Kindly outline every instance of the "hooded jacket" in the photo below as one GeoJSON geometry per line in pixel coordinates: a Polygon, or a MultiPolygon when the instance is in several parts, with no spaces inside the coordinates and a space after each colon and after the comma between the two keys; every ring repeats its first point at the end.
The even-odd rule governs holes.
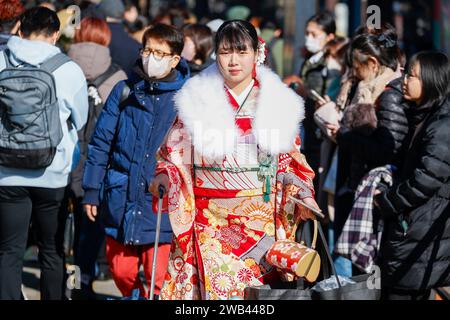
{"type": "MultiPolygon", "coordinates": [[[[78,140],[77,131],[81,129],[87,120],[88,108],[88,101],[86,81],[83,73],[81,69],[75,62],[71,61],[64,64],[52,73],[55,80],[56,92],[60,107],[59,112],[63,136],[62,140],[57,147],[57,151],[51,164],[47,168],[33,170],[4,167],[0,166],[0,186],[17,186],[34,187],[57,188],[64,187],[68,184],[69,174],[72,168],[74,149],[78,140]],[[68,120],[71,124],[70,129],[67,124],[68,120]]],[[[34,66],[38,66],[48,59],[60,52],[59,48],[45,42],[22,39],[13,35],[8,41],[7,46],[10,52],[10,60],[14,65],[25,64],[34,66]]],[[[2,52],[0,55],[0,71],[5,68],[5,62],[2,52]]]]}
{"type": "MultiPolygon", "coordinates": [[[[71,45],[68,55],[80,66],[84,73],[87,81],[92,81],[107,71],[112,62],[109,48],[92,42],[84,42],[71,45]]],[[[97,88],[102,101],[106,101],[115,84],[122,80],[128,79],[124,71],[119,70],[97,88]]]]}

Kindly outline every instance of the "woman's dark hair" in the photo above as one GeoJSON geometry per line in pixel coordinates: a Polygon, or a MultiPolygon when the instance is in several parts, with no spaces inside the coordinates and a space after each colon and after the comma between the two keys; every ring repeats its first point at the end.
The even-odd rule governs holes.
{"type": "Polygon", "coordinates": [[[52,35],[60,29],[60,22],[56,13],[56,12],[44,7],[33,7],[33,8],[26,10],[22,15],[20,19],[20,30],[24,37],[28,37],[34,33],[46,36],[48,37],[52,35]]]}
{"type": "MultiPolygon", "coordinates": [[[[368,54],[377,58],[380,63],[381,64],[395,70],[397,69],[398,64],[401,64],[402,54],[401,50],[398,45],[397,40],[398,37],[394,26],[387,22],[383,22],[379,28],[370,28],[366,26],[359,27],[355,32],[352,42],[351,50],[363,45],[361,36],[365,36],[372,35],[374,40],[373,43],[381,48],[380,53],[382,51],[386,52],[384,56],[388,55],[392,59],[387,59],[386,64],[381,61],[381,57],[378,57],[373,54],[368,54]],[[356,47],[354,43],[357,38],[359,42],[356,47]],[[394,62],[392,58],[395,58],[395,68],[394,66],[394,62]]],[[[356,60],[359,62],[364,64],[367,60],[367,52],[366,53],[366,57],[360,56],[358,57],[361,58],[356,60]]],[[[350,58],[358,58],[352,55],[351,54],[350,58]]],[[[374,53],[374,50],[367,49],[373,53],[374,53]]]]}
{"type": "Polygon", "coordinates": [[[336,25],[334,17],[330,12],[326,11],[317,14],[308,19],[307,24],[311,22],[314,22],[318,24],[327,35],[330,34],[335,34],[336,32],[336,25]]]}
{"type": "Polygon", "coordinates": [[[213,37],[212,32],[210,28],[204,25],[198,24],[193,24],[191,25],[186,25],[183,29],[184,36],[189,37],[193,42],[195,46],[196,53],[194,57],[194,60],[200,59],[203,64],[207,60],[213,48],[213,37]]]}
{"type": "Polygon", "coordinates": [[[145,46],[149,38],[150,38],[167,43],[170,48],[171,48],[172,54],[180,55],[183,49],[184,43],[184,38],[183,33],[176,28],[175,27],[159,23],[148,28],[143,35],[143,39],[142,44],[144,48],[145,46]]]}
{"type": "Polygon", "coordinates": [[[215,51],[217,52],[220,46],[222,45],[226,48],[240,51],[241,50],[247,50],[248,43],[255,52],[258,47],[258,36],[256,30],[253,25],[246,21],[242,20],[229,20],[222,24],[218,30],[215,37],[215,51]]]}
{"type": "Polygon", "coordinates": [[[450,96],[450,63],[449,58],[446,54],[439,52],[426,51],[418,53],[411,58],[409,63],[408,72],[410,74],[413,67],[418,63],[420,67],[420,77],[422,85],[423,98],[420,105],[430,107],[442,104],[450,96]]]}
{"type": "Polygon", "coordinates": [[[376,33],[364,33],[359,35],[354,38],[351,45],[352,55],[353,59],[362,64],[366,64],[370,56],[375,57],[382,66],[388,67],[395,71],[398,67],[399,49],[397,42],[397,34],[391,30],[387,30],[386,32],[376,33]]]}

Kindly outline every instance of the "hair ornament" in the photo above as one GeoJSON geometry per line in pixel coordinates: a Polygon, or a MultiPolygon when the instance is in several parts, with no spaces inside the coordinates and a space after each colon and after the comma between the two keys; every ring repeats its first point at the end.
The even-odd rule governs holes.
{"type": "Polygon", "coordinates": [[[267,53],[267,49],[265,45],[266,45],[265,41],[260,37],[258,37],[258,46],[257,51],[258,57],[257,55],[257,60],[256,64],[259,65],[263,65],[265,61],[267,53]]]}

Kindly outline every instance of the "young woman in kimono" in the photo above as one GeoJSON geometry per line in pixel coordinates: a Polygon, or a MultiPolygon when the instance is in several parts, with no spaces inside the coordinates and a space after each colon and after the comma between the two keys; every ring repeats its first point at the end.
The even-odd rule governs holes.
{"type": "Polygon", "coordinates": [[[165,186],[168,192],[168,211],[174,235],[168,270],[160,297],[164,299],[227,299],[235,295],[242,295],[245,287],[261,285],[272,281],[293,279],[291,274],[281,273],[265,261],[265,254],[276,239],[294,239],[297,226],[301,221],[313,217],[309,210],[296,206],[288,196],[298,197],[311,206],[316,207],[312,182],[314,174],[301,153],[298,129],[304,113],[303,100],[291,90],[285,86],[275,73],[261,65],[264,60],[264,45],[259,42],[256,31],[250,23],[239,20],[224,22],[216,36],[216,46],[217,62],[194,78],[190,79],[175,97],[175,103],[178,109],[178,118],[161,148],[157,175],[149,189],[156,195],[159,184],[165,186]]]}

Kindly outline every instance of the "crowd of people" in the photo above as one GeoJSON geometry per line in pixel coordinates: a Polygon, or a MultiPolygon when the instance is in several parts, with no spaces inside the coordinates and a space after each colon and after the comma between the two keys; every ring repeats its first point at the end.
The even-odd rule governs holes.
{"type": "MultiPolygon", "coordinates": [[[[267,259],[267,253],[284,240],[309,244],[318,218],[313,212],[320,211],[326,218],[319,220],[326,233],[338,275],[346,278],[372,272],[375,266],[381,269],[382,299],[403,300],[429,299],[432,289],[450,286],[450,170],[450,56],[438,51],[420,52],[409,58],[402,53],[394,26],[384,22],[380,29],[362,26],[349,38],[336,35],[336,20],[330,12],[319,12],[306,21],[304,59],[300,72],[284,77],[282,29],[273,22],[251,19],[249,11],[230,10],[226,20],[199,21],[187,9],[166,9],[152,19],[140,15],[135,2],[118,0],[82,1],[80,25],[73,25],[73,13],[50,2],[27,7],[19,0],[0,1],[0,299],[21,300],[23,256],[32,237],[39,249],[41,299],[96,299],[92,284],[98,276],[98,257],[104,253],[111,276],[124,298],[138,288],[141,296],[149,299],[157,221],[157,200],[164,189],[164,214],[161,222],[155,279],[155,294],[163,300],[196,299],[227,299],[244,295],[245,288],[295,279],[302,276],[267,259]],[[69,210],[76,216],[73,261],[81,270],[81,289],[66,288],[66,223],[69,210]]],[[[307,285],[327,279],[323,271],[307,285]]]]}

